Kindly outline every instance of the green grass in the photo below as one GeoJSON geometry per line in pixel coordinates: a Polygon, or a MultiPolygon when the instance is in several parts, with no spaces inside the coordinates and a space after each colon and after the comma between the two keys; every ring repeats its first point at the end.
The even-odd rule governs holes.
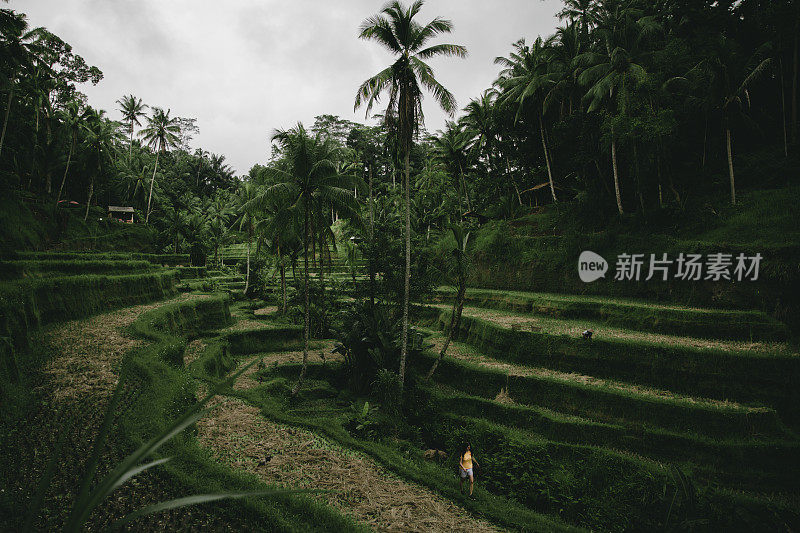
{"type": "MultiPolygon", "coordinates": [[[[528,313],[566,319],[583,319],[610,326],[617,326],[632,330],[715,339],[764,340],[784,340],[788,334],[786,326],[764,312],[754,311],[706,309],[660,304],[621,298],[569,295],[500,290],[490,290],[469,288],[465,300],[467,305],[528,313]]],[[[437,289],[437,296],[448,302],[452,301],[455,291],[451,286],[437,289]]]]}
{"type": "MultiPolygon", "coordinates": [[[[798,391],[792,385],[794,378],[800,371],[800,359],[797,355],[750,352],[731,353],[721,349],[701,348],[674,343],[661,343],[618,338],[605,338],[601,329],[591,341],[582,339],[577,333],[570,335],[559,335],[506,328],[492,321],[468,316],[468,309],[462,317],[457,337],[499,360],[519,364],[584,374],[662,388],[695,396],[763,403],[774,406],[793,418],[797,415],[798,391]]],[[[449,323],[449,310],[439,316],[438,327],[443,330],[449,323]]]]}
{"type": "MultiPolygon", "coordinates": [[[[730,510],[741,502],[701,485],[700,476],[694,482],[704,498],[701,502],[692,501],[683,493],[669,466],[605,448],[576,444],[554,442],[532,433],[509,428],[476,418],[461,417],[437,408],[437,402],[418,392],[412,402],[410,424],[421,433],[424,445],[390,439],[367,440],[354,437],[341,426],[346,420],[346,411],[339,410],[330,394],[321,397],[314,392],[321,389],[317,383],[328,379],[336,387],[335,366],[311,365],[309,369],[308,397],[292,404],[275,397],[269,377],[279,380],[296,376],[300,365],[290,364],[262,371],[268,383],[250,391],[230,393],[260,407],[268,418],[292,425],[300,425],[322,433],[345,445],[368,453],[390,468],[398,468],[398,474],[429,486],[441,494],[448,495],[455,481],[445,467],[441,487],[437,472],[429,467],[425,478],[417,479],[418,467],[408,464],[408,458],[417,459],[424,448],[429,447],[453,452],[465,441],[471,441],[482,467],[478,474],[479,498],[489,493],[500,501],[517,500],[534,511],[561,518],[576,525],[599,530],[657,530],[664,529],[669,507],[673,504],[672,519],[681,521],[694,517],[716,516],[714,524],[733,524],[719,508],[730,510]]],[[[760,497],[748,497],[749,513],[741,524],[773,523],[775,513],[788,523],[797,522],[797,513],[786,506],[760,497]]],[[[786,475],[793,489],[796,485],[794,476],[786,475]]],[[[497,522],[510,527],[516,527],[506,522],[497,522]]],[[[691,470],[686,470],[692,480],[691,470]]]]}
{"type": "Polygon", "coordinates": [[[169,266],[183,265],[187,267],[190,263],[190,259],[188,254],[158,254],[134,252],[47,252],[21,251],[16,253],[20,259],[39,260],[58,260],[62,261],[75,260],[143,260],[155,264],[169,266]]]}
{"type": "Polygon", "coordinates": [[[7,280],[31,277],[56,276],[91,274],[120,274],[150,270],[153,266],[151,262],[139,260],[68,260],[50,260],[0,261],[0,279],[7,280]]]}
{"type": "MultiPolygon", "coordinates": [[[[526,219],[491,221],[473,232],[469,285],[481,288],[645,298],[656,301],[717,308],[756,309],[776,314],[783,321],[793,324],[800,320],[800,306],[784,296],[800,292],[800,233],[797,228],[800,187],[796,186],[776,191],[762,191],[745,194],[738,206],[730,208],[719,202],[719,211],[705,205],[693,207],[673,218],[669,225],[637,215],[622,217],[611,222],[591,223],[586,220],[580,221],[570,206],[552,206],[526,219]],[[615,282],[609,279],[588,283],[581,282],[577,274],[577,259],[583,250],[593,250],[611,262],[621,253],[667,254],[674,259],[680,253],[745,253],[748,257],[760,252],[763,258],[758,280],[739,283],[679,280],[638,282],[615,282]]],[[[442,242],[431,245],[440,252],[446,248],[442,242]]]]}
{"type": "Polygon", "coordinates": [[[451,388],[438,386],[426,388],[436,411],[467,418],[480,419],[530,432],[552,441],[594,446],[627,451],[656,460],[683,463],[712,467],[716,471],[779,474],[790,479],[791,483],[783,482],[782,490],[799,488],[796,480],[800,470],[800,442],[784,440],[714,439],[702,436],[678,433],[651,428],[631,428],[623,425],[597,422],[573,416],[567,416],[551,410],[535,406],[526,406],[507,402],[503,403],[462,393],[451,388]]]}
{"type": "Polygon", "coordinates": [[[14,282],[0,282],[0,383],[14,382],[19,377],[21,361],[29,345],[29,339],[33,332],[43,325],[86,317],[92,314],[121,307],[151,302],[175,294],[173,271],[161,271],[159,272],[112,276],[102,275],[90,275],[44,278],[32,278],[14,282]]]}
{"type": "MultiPolygon", "coordinates": [[[[348,419],[350,409],[344,409],[331,402],[330,394],[331,386],[317,380],[326,372],[320,365],[310,365],[309,379],[302,394],[303,400],[296,402],[272,396],[265,391],[274,390],[271,383],[246,391],[227,390],[226,394],[240,398],[258,407],[268,419],[287,424],[307,428],[343,446],[367,454],[391,471],[403,478],[427,487],[445,497],[453,500],[477,515],[509,528],[530,531],[573,531],[577,529],[566,525],[559,520],[534,512],[513,501],[478,488],[475,500],[468,500],[459,494],[457,483],[451,468],[424,460],[421,449],[408,442],[399,443],[390,438],[385,442],[377,442],[354,437],[342,426],[348,419]]],[[[281,349],[285,347],[281,338],[275,338],[271,348],[262,344],[262,353],[281,349]]],[[[299,367],[288,365],[278,368],[295,376],[299,367]]]]}
{"type": "MultiPolygon", "coordinates": [[[[173,304],[143,314],[132,326],[132,331],[150,341],[148,345],[134,351],[125,361],[124,372],[129,372],[138,395],[120,422],[120,427],[131,448],[140,444],[194,402],[194,382],[186,372],[181,369],[187,334],[196,333],[229,319],[227,298],[218,296],[213,298],[173,304]]],[[[279,531],[364,531],[363,527],[333,509],[306,495],[286,495],[265,499],[254,499],[222,503],[214,507],[215,513],[236,517],[239,522],[245,521],[254,530],[279,531]]],[[[185,433],[171,442],[163,452],[164,456],[171,455],[176,458],[162,467],[162,478],[170,484],[173,490],[187,494],[223,491],[249,491],[262,490],[269,488],[254,477],[220,465],[207,450],[200,447],[191,433],[185,433]]]]}
{"type": "MultiPolygon", "coordinates": [[[[689,432],[716,437],[725,436],[784,435],[787,431],[774,410],[767,408],[754,408],[733,404],[717,404],[695,401],[689,398],[643,394],[637,391],[547,375],[510,375],[505,371],[466,361],[444,358],[437,371],[436,381],[453,387],[463,392],[493,400],[501,390],[505,390],[512,399],[520,404],[541,406],[565,413],[605,422],[620,423],[637,427],[652,427],[681,432],[689,432]]],[[[433,362],[434,355],[424,355],[408,363],[418,372],[425,372],[433,362]]]]}

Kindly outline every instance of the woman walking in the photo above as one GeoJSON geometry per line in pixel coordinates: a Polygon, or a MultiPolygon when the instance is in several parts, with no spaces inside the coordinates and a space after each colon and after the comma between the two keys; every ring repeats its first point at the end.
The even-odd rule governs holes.
{"type": "Polygon", "coordinates": [[[465,480],[468,476],[470,482],[469,489],[469,494],[471,498],[473,494],[474,480],[473,465],[479,467],[478,461],[473,457],[470,443],[467,443],[462,449],[462,451],[458,465],[460,476],[460,488],[462,495],[464,491],[463,485],[465,480]]]}

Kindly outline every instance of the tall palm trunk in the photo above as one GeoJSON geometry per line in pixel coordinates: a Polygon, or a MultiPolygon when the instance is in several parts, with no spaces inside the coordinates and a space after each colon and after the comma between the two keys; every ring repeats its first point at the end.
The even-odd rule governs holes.
{"type": "Polygon", "coordinates": [[[405,263],[404,286],[403,311],[399,376],[401,398],[404,385],[405,371],[408,347],[409,309],[411,267],[410,238],[410,164],[409,157],[410,147],[406,147],[404,157],[405,205],[405,263]]]}
{"type": "Polygon", "coordinates": [[[324,234],[320,234],[320,240],[319,245],[320,249],[319,266],[319,277],[321,290],[320,309],[324,313],[325,285],[324,263],[325,249],[326,244],[325,243],[324,234]]]}
{"type": "Polygon", "coordinates": [[[781,93],[781,110],[783,133],[783,141],[785,157],[788,157],[788,140],[787,129],[786,112],[785,89],[784,73],[783,69],[782,58],[779,62],[780,81],[781,93]]]}
{"type": "Polygon", "coordinates": [[[128,163],[130,164],[131,159],[132,155],[132,146],[134,127],[134,122],[132,119],[130,125],[131,129],[130,138],[129,150],[128,163]]]}
{"type": "Polygon", "coordinates": [[[11,105],[13,100],[13,94],[14,90],[13,85],[9,92],[2,130],[2,133],[0,133],[0,154],[2,153],[2,149],[7,128],[11,105]]]}
{"type": "MultiPolygon", "coordinates": [[[[47,195],[52,195],[52,170],[51,165],[48,164],[46,167],[45,180],[45,188],[47,195]]],[[[46,119],[46,145],[49,152],[52,148],[51,138],[52,136],[51,117],[47,116],[46,119]]]]}
{"type": "Polygon", "coordinates": [[[540,113],[539,115],[540,133],[548,175],[550,187],[553,203],[557,203],[557,199],[555,191],[550,160],[546,141],[545,136],[543,124],[542,114],[540,113]]]}
{"type": "Polygon", "coordinates": [[[249,289],[250,271],[250,256],[251,236],[251,232],[248,226],[248,237],[247,248],[246,271],[246,283],[243,295],[247,295],[249,289]]]}
{"type": "Polygon", "coordinates": [[[459,163],[459,168],[461,181],[463,188],[468,211],[472,212],[471,201],[465,180],[463,171],[461,167],[461,163],[459,163]]]}
{"type": "Polygon", "coordinates": [[[708,121],[708,117],[706,113],[705,121],[704,134],[703,145],[703,149],[701,163],[701,168],[705,168],[706,161],[707,147],[708,121]]]}
{"type": "Polygon", "coordinates": [[[446,338],[438,357],[430,369],[427,375],[427,379],[431,378],[446,354],[446,352],[459,326],[464,304],[466,288],[466,277],[462,268],[459,268],[458,278],[459,276],[457,294],[451,314],[451,318],[446,338]]]}
{"type": "Polygon", "coordinates": [[[731,140],[731,133],[730,128],[726,128],[726,135],[727,153],[729,172],[730,183],[731,205],[735,205],[736,203],[735,183],[734,178],[734,172],[732,151],[731,140]]]}
{"type": "Polygon", "coordinates": [[[73,153],[76,142],[77,136],[77,131],[73,132],[73,137],[69,152],[65,170],[59,190],[57,197],[56,206],[60,202],[61,196],[63,191],[71,161],[71,157],[73,153]]]}
{"type": "Polygon", "coordinates": [[[145,223],[147,224],[149,220],[149,216],[151,208],[151,204],[153,189],[156,173],[158,166],[158,162],[160,153],[160,149],[157,153],[153,174],[151,180],[148,198],[146,217],[145,223]]]}
{"type": "Polygon", "coordinates": [[[521,198],[521,194],[511,171],[509,160],[507,155],[504,156],[505,159],[507,175],[514,187],[516,195],[518,199],[519,205],[522,206],[523,202],[521,198]]]}
{"type": "Polygon", "coordinates": [[[797,142],[798,129],[797,125],[798,115],[797,111],[798,85],[798,70],[800,61],[798,57],[800,45],[800,4],[796,8],[793,53],[793,71],[792,94],[792,143],[797,142]]]}
{"type": "Polygon", "coordinates": [[[280,264],[281,287],[282,295],[282,313],[285,313],[287,309],[287,290],[286,285],[285,266],[285,262],[283,257],[281,253],[280,241],[280,237],[278,237],[277,245],[278,257],[280,264]]]}
{"type": "Polygon", "coordinates": [[[615,191],[616,200],[619,214],[624,214],[621,198],[618,174],[618,169],[616,151],[616,140],[614,135],[613,126],[611,131],[612,139],[612,161],[615,191]]]}
{"type": "Polygon", "coordinates": [[[463,189],[467,207],[468,212],[472,212],[471,201],[467,189],[461,162],[459,162],[459,178],[460,184],[463,189]]]}
{"type": "Polygon", "coordinates": [[[309,269],[308,252],[309,228],[309,202],[306,196],[305,204],[304,223],[304,343],[302,365],[301,372],[297,382],[291,394],[294,398],[298,394],[306,374],[309,347],[310,325],[310,319],[309,282],[309,269]]]}
{"type": "MultiPolygon", "coordinates": [[[[374,212],[373,181],[373,171],[371,163],[369,166],[369,206],[370,228],[370,242],[373,247],[374,245],[374,217],[373,210],[374,212]]],[[[370,282],[370,298],[371,306],[374,307],[376,290],[375,281],[375,271],[372,258],[370,256],[368,263],[370,282]]]]}
{"type": "Polygon", "coordinates": [[[87,198],[87,201],[85,215],[84,220],[85,222],[88,218],[89,209],[91,201],[93,194],[93,190],[94,178],[90,179],[90,180],[87,198]]]}

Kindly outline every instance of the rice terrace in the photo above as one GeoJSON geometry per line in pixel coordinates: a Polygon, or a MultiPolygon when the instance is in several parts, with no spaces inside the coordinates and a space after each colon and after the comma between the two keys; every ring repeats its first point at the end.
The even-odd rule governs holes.
{"type": "Polygon", "coordinates": [[[800,532],[800,140],[798,136],[800,4],[794,0],[555,0],[476,3],[446,0],[375,2],[176,1],[0,0],[0,531],[391,531],[396,532],[609,531],[800,532]]]}

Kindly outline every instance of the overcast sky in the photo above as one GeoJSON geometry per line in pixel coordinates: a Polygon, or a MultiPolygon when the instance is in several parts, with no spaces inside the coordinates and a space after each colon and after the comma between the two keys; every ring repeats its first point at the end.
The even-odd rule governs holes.
{"type": "MultiPolygon", "coordinates": [[[[173,115],[196,118],[200,133],[191,144],[225,156],[238,175],[245,173],[254,163],[266,161],[269,155],[269,137],[274,128],[287,128],[302,120],[309,127],[318,114],[332,114],[365,123],[364,110],[352,111],[357,85],[389,64],[391,57],[376,43],[357,39],[359,23],[382,8],[384,0],[213,0],[10,0],[9,7],[27,14],[31,26],[44,26],[74,46],[74,51],[102,70],[105,78],[96,86],[81,86],[91,105],[107,110],[111,118],[121,118],[115,101],[129,92],[143,99],[147,104],[171,109],[173,115]]],[[[491,85],[498,71],[493,57],[510,53],[512,43],[522,36],[529,40],[553,33],[561,0],[428,0],[417,18],[423,23],[438,15],[453,21],[455,32],[436,41],[466,45],[469,55],[467,59],[444,58],[430,61],[439,80],[454,93],[461,108],[491,85]]],[[[429,96],[423,103],[427,130],[434,131],[443,127],[446,118],[429,96]]]]}

